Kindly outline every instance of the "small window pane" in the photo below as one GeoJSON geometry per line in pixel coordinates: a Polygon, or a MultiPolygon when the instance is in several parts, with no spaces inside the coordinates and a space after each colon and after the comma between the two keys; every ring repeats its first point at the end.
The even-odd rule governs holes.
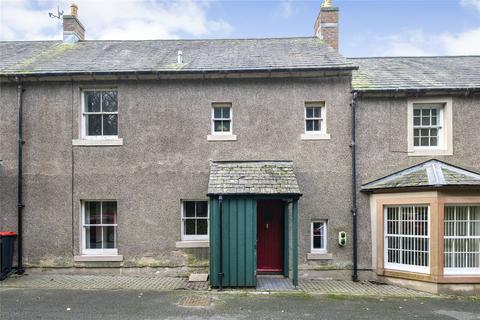
{"type": "Polygon", "coordinates": [[[414,125],[416,126],[420,125],[420,117],[414,117],[414,125]]]}
{"type": "Polygon", "coordinates": [[[428,137],[429,135],[429,129],[421,129],[421,136],[424,137],[428,137]]]}
{"type": "Polygon", "coordinates": [[[429,144],[429,140],[428,136],[427,138],[423,138],[423,136],[420,141],[421,141],[421,146],[428,146],[429,144]]]}
{"type": "Polygon", "coordinates": [[[414,139],[414,146],[419,146],[419,139],[420,138],[416,137],[414,139]]]}
{"type": "Polygon", "coordinates": [[[437,125],[437,117],[435,116],[436,117],[432,117],[431,122],[431,123],[433,126],[437,125]]]}
{"type": "Polygon", "coordinates": [[[223,131],[225,132],[229,132],[230,130],[230,121],[224,121],[222,122],[223,126],[223,131]]]}
{"type": "Polygon", "coordinates": [[[116,202],[112,201],[108,202],[102,202],[102,223],[105,224],[116,224],[117,204],[116,202]]]}
{"type": "Polygon", "coordinates": [[[117,112],[118,107],[117,104],[117,92],[115,91],[104,91],[106,92],[102,92],[102,106],[103,112],[117,112]]]}
{"type": "Polygon", "coordinates": [[[315,131],[319,131],[320,129],[320,121],[318,120],[313,120],[314,127],[313,130],[315,131]]]}
{"type": "Polygon", "coordinates": [[[101,126],[102,116],[100,115],[87,115],[87,124],[86,122],[87,128],[87,134],[90,136],[96,136],[101,135],[101,126]]]}
{"type": "Polygon", "coordinates": [[[318,118],[321,117],[321,108],[317,107],[315,108],[314,109],[314,117],[318,118]]]}
{"type": "Polygon", "coordinates": [[[196,215],[198,217],[206,217],[208,216],[207,207],[207,201],[199,201],[197,202],[196,203],[197,208],[196,215]]]}
{"type": "Polygon", "coordinates": [[[101,111],[100,106],[100,101],[101,93],[98,91],[86,91],[85,94],[86,111],[89,112],[99,112],[101,111]]]}
{"type": "Polygon", "coordinates": [[[312,118],[314,115],[314,110],[312,109],[315,109],[311,107],[307,107],[306,110],[306,117],[308,118],[312,118]]]}
{"type": "Polygon", "coordinates": [[[219,107],[215,108],[214,109],[214,118],[219,119],[217,118],[222,118],[222,112],[221,108],[217,108],[219,107]]]}
{"type": "Polygon", "coordinates": [[[438,144],[438,139],[436,137],[432,137],[431,139],[430,137],[430,146],[437,146],[438,144]]]}
{"type": "Polygon", "coordinates": [[[434,128],[433,128],[431,129],[430,130],[430,136],[437,137],[438,135],[438,129],[434,128]]]}
{"type": "Polygon", "coordinates": [[[414,129],[414,135],[415,137],[419,137],[420,135],[420,129],[414,129]]]}
{"type": "Polygon", "coordinates": [[[432,117],[437,115],[437,109],[431,109],[431,113],[432,117]]]}
{"type": "Polygon", "coordinates": [[[314,126],[313,122],[315,121],[311,120],[306,120],[306,131],[312,131],[314,130],[314,126]]]}
{"type": "Polygon", "coordinates": [[[85,241],[86,241],[85,246],[88,249],[101,249],[102,247],[102,227],[92,226],[87,226],[89,227],[84,227],[86,228],[85,233],[86,234],[85,241]]]}
{"type": "Polygon", "coordinates": [[[421,110],[419,109],[414,109],[414,116],[420,116],[421,110]]]}
{"type": "Polygon", "coordinates": [[[115,114],[109,114],[107,115],[103,115],[103,135],[117,135],[118,133],[118,116],[115,114]]]}
{"type": "Polygon", "coordinates": [[[316,249],[321,249],[323,248],[322,243],[322,237],[316,236],[314,236],[313,243],[313,247],[316,249]]]}
{"type": "Polygon", "coordinates": [[[207,219],[197,219],[197,235],[207,235],[208,233],[208,226],[207,219]]]}
{"type": "Polygon", "coordinates": [[[103,227],[103,243],[104,249],[112,249],[116,248],[115,237],[115,227],[113,226],[106,226],[108,227],[103,227]]]}
{"type": "Polygon", "coordinates": [[[195,219],[188,219],[184,220],[184,231],[186,235],[195,235],[195,219]]]}
{"type": "Polygon", "coordinates": [[[184,213],[185,217],[195,217],[195,202],[193,201],[186,201],[184,204],[184,213]]]}
{"type": "Polygon", "coordinates": [[[226,107],[224,108],[222,108],[223,118],[226,119],[230,119],[230,108],[226,107]]]}
{"type": "Polygon", "coordinates": [[[100,202],[85,202],[85,224],[100,224],[101,222],[101,217],[100,202]]]}

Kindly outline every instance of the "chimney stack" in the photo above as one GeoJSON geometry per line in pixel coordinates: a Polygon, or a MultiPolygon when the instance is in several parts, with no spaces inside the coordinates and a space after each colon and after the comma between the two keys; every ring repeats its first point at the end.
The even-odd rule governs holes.
{"type": "Polygon", "coordinates": [[[75,43],[82,40],[85,40],[85,28],[81,23],[78,18],[78,6],[73,2],[70,7],[70,15],[63,15],[63,43],[75,43]]]}
{"type": "Polygon", "coordinates": [[[339,11],[338,7],[332,7],[332,0],[324,0],[323,4],[321,5],[320,12],[315,23],[314,30],[316,36],[324,41],[328,45],[337,51],[339,47],[339,32],[338,28],[339,16],[339,11]]]}

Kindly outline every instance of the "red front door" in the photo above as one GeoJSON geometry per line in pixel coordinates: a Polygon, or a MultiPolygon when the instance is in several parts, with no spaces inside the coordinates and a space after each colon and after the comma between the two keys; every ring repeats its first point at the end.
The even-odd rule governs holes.
{"type": "Polygon", "coordinates": [[[260,272],[281,272],[283,269],[283,208],[284,203],[280,200],[259,200],[257,210],[257,270],[260,272]]]}

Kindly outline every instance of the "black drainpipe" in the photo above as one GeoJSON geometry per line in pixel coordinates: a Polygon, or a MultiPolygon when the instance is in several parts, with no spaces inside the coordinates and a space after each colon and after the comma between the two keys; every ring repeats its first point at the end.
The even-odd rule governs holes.
{"type": "Polygon", "coordinates": [[[357,208],[356,185],[356,116],[357,96],[357,92],[353,90],[352,95],[352,101],[351,105],[352,111],[352,130],[351,134],[352,138],[351,148],[352,154],[352,207],[351,211],[352,215],[353,233],[353,269],[352,280],[356,282],[358,281],[358,273],[357,250],[357,208]]]}
{"type": "Polygon", "coordinates": [[[23,274],[24,272],[22,257],[23,249],[23,228],[22,217],[24,205],[23,202],[23,145],[26,143],[23,139],[23,93],[25,90],[21,81],[19,77],[16,77],[16,81],[18,85],[17,89],[18,93],[18,187],[17,192],[18,201],[17,205],[18,219],[17,225],[18,230],[17,255],[17,274],[23,274]]]}
{"type": "Polygon", "coordinates": [[[218,198],[219,208],[219,219],[220,227],[219,231],[220,235],[219,246],[219,271],[218,275],[219,279],[219,291],[223,291],[223,275],[224,277],[223,268],[223,247],[222,226],[222,215],[223,203],[222,205],[223,200],[223,196],[219,194],[218,198]]]}

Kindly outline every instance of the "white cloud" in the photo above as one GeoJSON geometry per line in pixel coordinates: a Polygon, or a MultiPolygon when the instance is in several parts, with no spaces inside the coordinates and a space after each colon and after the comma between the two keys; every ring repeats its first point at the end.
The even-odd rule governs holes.
{"type": "Polygon", "coordinates": [[[480,28],[476,28],[455,34],[451,33],[430,34],[420,30],[406,30],[401,33],[382,37],[375,37],[366,45],[370,47],[371,55],[386,56],[415,56],[438,55],[469,55],[480,54],[480,28]]]}
{"type": "MultiPolygon", "coordinates": [[[[86,39],[158,39],[186,37],[205,37],[224,36],[232,31],[231,24],[221,19],[214,20],[209,18],[207,14],[210,3],[206,1],[196,1],[192,0],[163,2],[151,0],[77,0],[79,18],[86,28],[86,39]]],[[[61,39],[61,20],[48,18],[48,11],[56,12],[57,1],[51,0],[46,1],[38,0],[1,0],[0,5],[0,39],[7,40],[61,39]]],[[[68,15],[70,1],[62,0],[60,6],[68,15]]]]}
{"type": "Polygon", "coordinates": [[[480,12],[480,0],[461,0],[460,2],[462,6],[467,7],[473,7],[480,12]]]}

